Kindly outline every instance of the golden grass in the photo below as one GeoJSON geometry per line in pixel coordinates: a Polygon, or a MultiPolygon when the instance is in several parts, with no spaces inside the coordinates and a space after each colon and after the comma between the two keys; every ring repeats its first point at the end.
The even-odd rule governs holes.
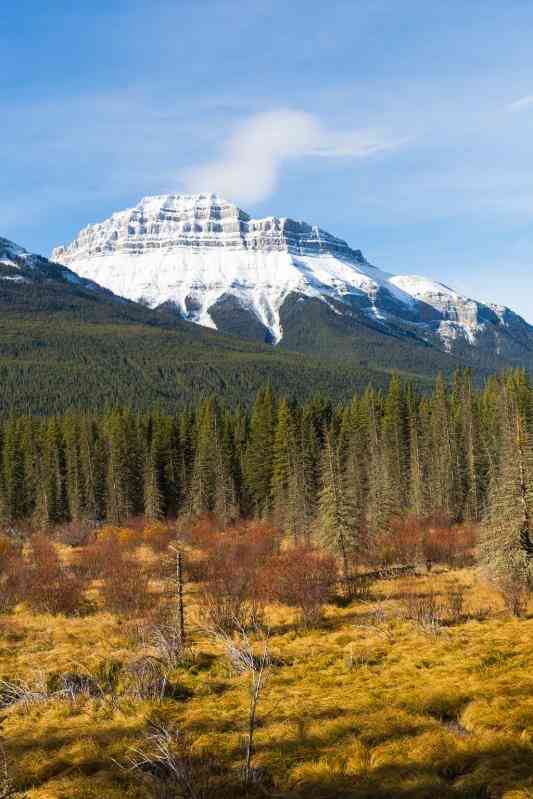
{"type": "MultiPolygon", "coordinates": [[[[260,706],[255,763],[267,772],[277,796],[370,799],[437,799],[441,797],[523,799],[533,796],[533,618],[509,619],[499,599],[474,570],[424,576],[415,582],[417,592],[435,591],[442,599],[453,585],[462,584],[466,590],[465,619],[430,634],[398,614],[404,590],[413,586],[413,580],[384,581],[374,587],[371,599],[342,608],[327,606],[321,629],[298,629],[295,612],[282,606],[268,609],[274,665],[260,706]]],[[[176,720],[195,742],[195,750],[210,752],[231,769],[240,766],[247,699],[246,679],[232,675],[222,655],[200,638],[195,642],[196,666],[176,668],[170,677],[192,691],[189,701],[137,702],[119,693],[116,706],[100,697],[52,700],[25,708],[14,706],[3,710],[1,729],[16,781],[29,799],[147,798],[146,789],[114,765],[140,737],[150,717],[176,720]],[[200,655],[209,652],[218,656],[210,660],[200,655]]],[[[0,676],[32,681],[38,673],[48,675],[83,670],[96,674],[103,661],[131,662],[142,654],[127,636],[125,625],[112,615],[100,612],[81,618],[35,616],[22,609],[0,622],[0,676]]]]}

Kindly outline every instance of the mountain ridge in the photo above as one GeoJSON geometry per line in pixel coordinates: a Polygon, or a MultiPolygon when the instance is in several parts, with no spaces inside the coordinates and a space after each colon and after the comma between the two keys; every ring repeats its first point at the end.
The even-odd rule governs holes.
{"type": "Polygon", "coordinates": [[[533,327],[507,307],[483,303],[461,295],[444,284],[420,276],[385,272],[367,261],[362,252],[318,226],[284,217],[255,218],[217,194],[145,196],[135,207],[118,212],[103,222],[85,227],[70,245],[56,248],[51,257],[85,277],[90,278],[129,300],[143,301],[150,307],[166,306],[188,321],[277,344],[290,337],[290,331],[282,327],[283,307],[292,294],[304,301],[315,298],[328,305],[336,315],[345,316],[348,328],[355,314],[361,323],[376,323],[385,333],[410,334],[419,341],[474,362],[480,358],[476,348],[493,354],[494,368],[507,359],[533,361],[533,327]]]}

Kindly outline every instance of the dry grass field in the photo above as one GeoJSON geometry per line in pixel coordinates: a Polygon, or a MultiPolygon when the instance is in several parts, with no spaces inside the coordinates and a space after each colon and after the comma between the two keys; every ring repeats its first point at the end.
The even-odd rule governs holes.
{"type": "Polygon", "coordinates": [[[139,633],[136,619],[99,609],[99,582],[94,582],[89,593],[93,608],[83,616],[38,614],[22,603],[0,619],[1,734],[8,764],[3,794],[38,799],[108,799],[174,796],[160,788],[152,773],[127,770],[133,747],[146,747],[146,732],[153,724],[179,730],[187,741],[187,756],[198,781],[197,797],[259,796],[372,799],[447,799],[524,799],[533,795],[533,612],[520,619],[511,617],[498,596],[473,567],[374,583],[365,599],[325,607],[320,625],[304,628],[294,609],[278,604],[266,607],[271,664],[259,703],[253,764],[255,779],[245,788],[238,788],[248,713],[248,674],[236,674],[218,642],[205,634],[196,607],[202,584],[187,585],[185,594],[189,640],[188,652],[163,669],[165,685],[158,695],[146,675],[139,676],[139,663],[160,663],[163,655],[152,639],[139,633]]]}

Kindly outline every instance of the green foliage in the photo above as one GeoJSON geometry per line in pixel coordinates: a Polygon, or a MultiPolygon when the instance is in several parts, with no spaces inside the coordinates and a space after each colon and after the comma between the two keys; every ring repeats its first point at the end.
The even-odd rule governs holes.
{"type": "Polygon", "coordinates": [[[484,554],[493,571],[529,579],[529,562],[520,546],[520,529],[533,518],[533,395],[524,372],[515,372],[488,381],[483,391],[473,389],[469,373],[458,373],[450,387],[438,379],[432,395],[422,394],[395,378],[386,392],[370,388],[337,407],[317,396],[299,405],[277,395],[269,383],[259,391],[250,411],[221,405],[213,396],[172,414],[158,408],[149,411],[110,407],[102,413],[72,412],[47,418],[14,415],[0,423],[0,515],[6,525],[28,520],[42,530],[64,522],[84,523],[103,519],[119,525],[132,515],[144,514],[150,521],[185,513],[195,517],[212,513],[227,525],[242,514],[268,518],[297,541],[309,544],[314,534],[342,558],[347,573],[354,558],[363,557],[368,544],[387,536],[398,518],[411,514],[420,519],[434,517],[452,522],[488,520],[484,554]]]}
{"type": "MultiPolygon", "coordinates": [[[[251,403],[260,388],[268,382],[275,391],[303,399],[319,392],[345,400],[370,382],[386,387],[394,370],[428,387],[439,370],[449,377],[458,363],[450,356],[405,336],[386,336],[370,322],[354,321],[348,330],[339,325],[338,317],[323,303],[286,301],[283,342],[275,347],[264,343],[264,331],[252,331],[257,341],[240,339],[184,322],[173,313],[151,309],[68,283],[59,268],[43,260],[40,271],[32,270],[27,284],[0,280],[0,415],[11,412],[44,415],[76,410],[100,410],[108,405],[141,408],[157,405],[169,411],[179,404],[195,402],[210,393],[222,394],[230,404],[251,403]]],[[[249,321],[244,332],[238,325],[230,332],[251,334],[249,321]]],[[[478,376],[488,373],[483,365],[477,367],[478,376]]],[[[22,264],[17,273],[25,274],[22,264]]]]}

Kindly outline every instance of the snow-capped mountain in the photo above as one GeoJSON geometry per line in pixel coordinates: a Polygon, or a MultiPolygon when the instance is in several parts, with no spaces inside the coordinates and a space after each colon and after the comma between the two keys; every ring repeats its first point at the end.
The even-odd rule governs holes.
{"type": "Polygon", "coordinates": [[[318,300],[327,305],[332,314],[368,324],[386,332],[407,335],[451,353],[461,353],[474,346],[504,354],[516,344],[533,352],[533,328],[506,307],[487,305],[462,296],[446,286],[418,276],[389,274],[370,264],[358,249],[352,249],[346,242],[313,225],[287,218],[269,217],[256,220],[217,194],[147,196],[131,209],[115,213],[106,221],[86,227],[70,245],[54,249],[52,259],[126,298],[144,303],[153,308],[173,306],[184,319],[228,332],[236,332],[235,319],[239,319],[238,333],[277,343],[285,337],[284,313],[288,300],[318,300]]]}
{"type": "Polygon", "coordinates": [[[110,292],[96,284],[92,280],[81,277],[66,266],[51,262],[42,256],[31,253],[22,247],[7,239],[0,237],[0,281],[13,284],[33,284],[47,282],[60,283],[110,296],[110,292]]]}

